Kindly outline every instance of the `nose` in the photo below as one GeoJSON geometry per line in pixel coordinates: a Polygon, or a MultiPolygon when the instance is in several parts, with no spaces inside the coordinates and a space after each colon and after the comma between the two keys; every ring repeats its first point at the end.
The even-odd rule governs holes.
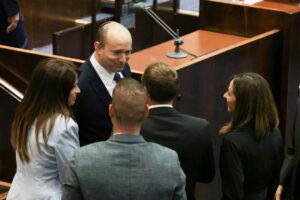
{"type": "Polygon", "coordinates": [[[227,94],[227,93],[226,91],[223,95],[223,96],[226,100],[227,94]]]}
{"type": "Polygon", "coordinates": [[[80,93],[81,91],[78,85],[76,87],[76,93],[80,93]]]}
{"type": "Polygon", "coordinates": [[[121,53],[119,60],[121,63],[125,63],[127,61],[127,57],[125,53],[123,53],[122,55],[121,53]]]}

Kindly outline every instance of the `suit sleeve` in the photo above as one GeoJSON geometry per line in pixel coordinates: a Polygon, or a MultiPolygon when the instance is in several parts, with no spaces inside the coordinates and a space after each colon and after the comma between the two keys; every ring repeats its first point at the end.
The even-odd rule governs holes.
{"type": "Polygon", "coordinates": [[[76,172],[76,153],[72,162],[71,160],[65,174],[64,182],[63,187],[62,200],[82,200],[83,198],[81,194],[79,182],[76,172]]]}
{"type": "Polygon", "coordinates": [[[6,14],[8,17],[13,16],[20,12],[20,8],[18,2],[15,0],[0,0],[1,3],[6,13],[6,14]]]}
{"type": "Polygon", "coordinates": [[[215,166],[213,150],[213,145],[212,141],[211,128],[208,122],[203,131],[205,133],[206,149],[205,148],[206,152],[202,155],[205,155],[202,160],[206,163],[205,164],[201,164],[201,168],[199,170],[199,175],[197,179],[197,181],[204,183],[206,183],[211,182],[215,174],[215,166]]]}
{"type": "Polygon", "coordinates": [[[180,163],[178,157],[177,158],[177,172],[178,170],[177,186],[176,186],[173,198],[173,200],[186,200],[186,198],[187,200],[185,187],[186,183],[186,177],[183,171],[180,166],[180,163]]]}
{"type": "Polygon", "coordinates": [[[223,199],[230,200],[242,200],[244,196],[243,184],[244,182],[244,176],[241,158],[239,151],[235,144],[230,141],[226,141],[225,137],[223,143],[221,147],[220,158],[220,170],[222,181],[222,185],[223,199]]]}
{"type": "Polygon", "coordinates": [[[295,115],[292,129],[291,134],[292,141],[290,146],[289,146],[287,150],[287,154],[285,159],[281,170],[280,183],[283,186],[287,184],[291,177],[292,172],[293,170],[294,162],[296,147],[296,141],[298,144],[298,141],[297,141],[300,133],[297,133],[299,130],[298,124],[300,123],[300,98],[298,98],[296,106],[296,111],[295,115]]]}
{"type": "Polygon", "coordinates": [[[75,150],[80,147],[79,146],[78,129],[78,128],[77,124],[73,121],[69,121],[67,127],[61,135],[61,136],[57,141],[57,143],[55,151],[57,161],[59,176],[60,182],[63,183],[63,179],[65,174],[65,171],[70,161],[74,155],[75,150]]]}

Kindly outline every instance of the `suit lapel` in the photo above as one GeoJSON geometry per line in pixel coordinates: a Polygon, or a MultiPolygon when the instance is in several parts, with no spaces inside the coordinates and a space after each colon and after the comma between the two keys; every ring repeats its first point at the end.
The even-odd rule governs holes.
{"type": "Polygon", "coordinates": [[[88,71],[88,81],[91,88],[99,98],[101,100],[107,105],[109,105],[111,102],[111,97],[109,93],[104,84],[98,75],[89,60],[88,71]]]}
{"type": "Polygon", "coordinates": [[[129,65],[126,63],[122,72],[123,76],[126,77],[130,77],[131,75],[131,73],[129,65]]]}

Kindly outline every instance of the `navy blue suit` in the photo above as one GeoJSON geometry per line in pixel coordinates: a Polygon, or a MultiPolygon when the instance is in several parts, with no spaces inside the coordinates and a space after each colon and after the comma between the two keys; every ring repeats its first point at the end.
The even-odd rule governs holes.
{"type": "MultiPolygon", "coordinates": [[[[79,126],[79,138],[81,146],[100,141],[106,140],[110,137],[112,129],[112,125],[111,120],[108,114],[108,107],[112,100],[110,95],[104,84],[95,70],[92,65],[88,59],[80,68],[80,74],[78,84],[82,92],[79,94],[74,107],[74,112],[77,122],[79,126]]],[[[131,74],[129,66],[126,64],[122,73],[124,77],[129,77],[131,74]]]]}
{"type": "Polygon", "coordinates": [[[20,9],[18,2],[15,0],[0,0],[0,44],[2,45],[6,45],[15,47],[26,48],[27,46],[27,38],[26,34],[24,30],[23,17],[22,12],[21,14],[20,9]],[[18,13],[20,13],[20,20],[17,27],[11,32],[7,34],[6,30],[9,25],[8,21],[8,17],[10,17],[15,15],[18,13]]]}

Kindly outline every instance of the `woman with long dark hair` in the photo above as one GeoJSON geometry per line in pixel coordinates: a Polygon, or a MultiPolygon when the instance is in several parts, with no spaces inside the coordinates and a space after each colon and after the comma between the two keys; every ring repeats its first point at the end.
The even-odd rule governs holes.
{"type": "Polygon", "coordinates": [[[227,102],[227,110],[231,115],[231,120],[220,129],[220,133],[224,136],[221,148],[220,161],[220,168],[222,183],[223,199],[238,200],[266,200],[274,198],[274,193],[278,184],[282,159],[282,153],[283,147],[281,134],[278,128],[279,120],[275,102],[268,83],[263,77],[256,73],[242,73],[234,76],[229,85],[228,91],[223,95],[227,102]]]}
{"type": "Polygon", "coordinates": [[[73,118],[71,107],[75,102],[77,94],[81,91],[77,85],[77,74],[75,65],[70,62],[56,59],[48,59],[41,62],[34,71],[30,82],[23,99],[17,109],[15,117],[13,121],[11,133],[11,143],[16,152],[17,171],[12,183],[7,199],[19,199],[17,200],[37,199],[41,200],[46,199],[61,199],[62,186],[65,168],[72,157],[76,149],[79,148],[78,127],[73,118]]]}

